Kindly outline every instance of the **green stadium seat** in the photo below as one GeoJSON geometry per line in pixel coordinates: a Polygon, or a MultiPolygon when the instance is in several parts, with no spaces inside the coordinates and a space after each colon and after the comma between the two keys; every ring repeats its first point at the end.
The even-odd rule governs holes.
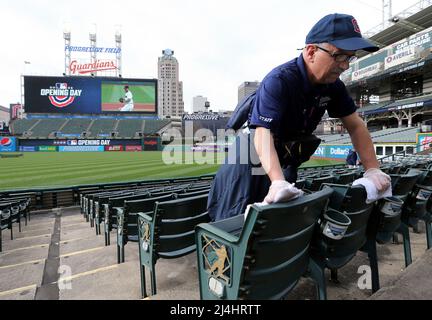
{"type": "Polygon", "coordinates": [[[408,226],[402,223],[401,224],[402,210],[410,194],[419,177],[419,173],[415,174],[397,175],[394,174],[390,175],[392,180],[393,197],[386,198],[379,200],[375,206],[368,222],[367,235],[367,240],[361,251],[366,251],[369,257],[372,275],[372,292],[379,290],[380,284],[379,280],[378,259],[376,247],[376,243],[383,244],[388,242],[392,239],[395,232],[401,233],[403,238],[404,249],[405,265],[408,266],[412,262],[410,242],[409,231],[408,226]]]}
{"type": "Polygon", "coordinates": [[[168,201],[173,199],[173,193],[168,194],[156,197],[151,197],[147,199],[133,200],[125,200],[123,207],[113,207],[117,212],[117,253],[118,263],[123,263],[125,260],[125,256],[124,247],[129,241],[138,242],[137,214],[140,212],[148,213],[153,212],[156,202],[168,201]]]}
{"type": "MultiPolygon", "coordinates": [[[[342,238],[338,239],[333,239],[323,235],[321,228],[316,230],[312,244],[311,257],[312,255],[311,271],[318,280],[318,296],[322,299],[326,299],[326,284],[324,272],[325,268],[331,269],[332,280],[337,281],[337,270],[347,264],[365,244],[367,239],[366,232],[369,217],[373,209],[373,204],[366,204],[367,194],[365,188],[360,185],[354,186],[331,184],[324,184],[322,188],[330,188],[334,191],[331,196],[326,214],[330,214],[330,211],[335,211],[339,215],[345,215],[350,222],[348,228],[342,238]]],[[[325,217],[320,218],[322,225],[326,223],[325,217]]]]}
{"type": "Polygon", "coordinates": [[[151,293],[156,295],[156,271],[155,267],[157,260],[161,258],[168,259],[178,258],[186,255],[192,252],[196,249],[194,231],[196,225],[205,222],[209,222],[210,219],[206,210],[207,204],[207,195],[202,195],[194,197],[155,203],[154,211],[145,213],[143,212],[138,213],[139,248],[140,258],[141,288],[143,297],[147,296],[146,290],[145,269],[149,268],[151,279],[151,293]]]}
{"type": "Polygon", "coordinates": [[[263,206],[252,205],[245,220],[243,216],[235,217],[242,227],[233,228],[233,223],[227,223],[223,220],[215,223],[198,225],[196,229],[196,236],[200,290],[201,299],[207,300],[220,299],[226,300],[249,299],[280,299],[285,297],[307,271],[310,260],[310,244],[318,218],[325,209],[329,198],[333,191],[330,187],[286,203],[263,206]]]}
{"type": "Polygon", "coordinates": [[[330,175],[323,175],[325,176],[315,177],[306,177],[306,179],[304,189],[311,191],[318,191],[323,183],[333,183],[334,181],[334,176],[330,175]]]}

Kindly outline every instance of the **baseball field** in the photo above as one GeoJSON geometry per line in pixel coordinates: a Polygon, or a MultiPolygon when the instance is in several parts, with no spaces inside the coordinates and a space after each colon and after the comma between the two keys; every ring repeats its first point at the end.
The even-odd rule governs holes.
{"type": "MultiPolygon", "coordinates": [[[[149,112],[156,112],[155,101],[155,87],[150,85],[134,84],[128,84],[129,88],[133,95],[134,105],[134,111],[149,112]]],[[[102,83],[102,111],[115,111],[120,109],[124,104],[119,102],[119,98],[125,97],[124,84],[120,84],[102,83]]]]}
{"type": "MultiPolygon", "coordinates": [[[[52,187],[60,187],[76,185],[106,183],[181,177],[196,176],[214,173],[218,170],[219,164],[199,164],[195,163],[189,164],[180,163],[176,164],[165,164],[162,157],[162,152],[117,152],[85,153],[40,152],[36,153],[23,153],[23,156],[15,158],[0,158],[0,190],[7,190],[52,187]]],[[[336,163],[328,160],[311,160],[306,165],[311,166],[331,164],[336,163]]],[[[219,153],[214,160],[221,160],[224,155],[219,153]]]]}

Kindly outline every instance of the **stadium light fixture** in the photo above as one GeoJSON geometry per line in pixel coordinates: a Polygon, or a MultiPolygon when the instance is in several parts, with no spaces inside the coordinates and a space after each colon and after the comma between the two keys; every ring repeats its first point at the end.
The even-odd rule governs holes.
{"type": "Polygon", "coordinates": [[[121,42],[122,38],[122,31],[121,33],[122,26],[120,25],[116,25],[115,28],[115,41],[117,42],[121,42]]]}
{"type": "Polygon", "coordinates": [[[89,36],[91,41],[96,41],[97,28],[96,23],[95,25],[94,23],[90,25],[90,29],[89,36]]]}
{"type": "Polygon", "coordinates": [[[64,22],[63,29],[63,35],[64,39],[70,41],[71,39],[71,26],[69,22],[64,22]]]}

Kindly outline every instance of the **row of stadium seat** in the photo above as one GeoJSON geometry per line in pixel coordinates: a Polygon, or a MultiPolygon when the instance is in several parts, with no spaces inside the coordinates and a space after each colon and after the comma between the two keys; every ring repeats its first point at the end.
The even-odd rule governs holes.
{"type": "MultiPolygon", "coordinates": [[[[415,127],[408,127],[406,128],[390,128],[377,131],[370,133],[372,140],[375,143],[391,142],[395,143],[402,142],[416,142],[416,133],[419,132],[419,128],[415,127]]],[[[342,135],[338,135],[334,134],[332,135],[320,135],[319,138],[322,139],[323,143],[332,144],[352,144],[351,140],[348,134],[342,135]]]]}
{"type": "Polygon", "coordinates": [[[12,241],[14,239],[13,232],[13,224],[17,223],[19,228],[19,232],[21,232],[21,219],[25,220],[26,227],[29,220],[30,222],[30,206],[31,198],[26,196],[17,196],[15,197],[0,197],[0,252],[2,252],[2,231],[8,229],[10,230],[10,237],[12,241]]]}
{"type": "Polygon", "coordinates": [[[197,250],[201,299],[278,299],[286,296],[302,276],[309,276],[316,282],[318,298],[327,299],[324,270],[329,268],[333,279],[337,279],[337,270],[348,263],[360,249],[368,254],[372,275],[372,292],[380,288],[376,243],[383,244],[395,239],[394,234],[402,234],[406,267],[412,262],[409,234],[409,228],[415,228],[420,219],[425,222],[428,249],[432,246],[431,216],[432,204],[432,158],[425,156],[413,156],[402,161],[384,163],[381,168],[392,177],[393,197],[380,200],[372,204],[366,204],[366,192],[363,186],[351,186],[352,181],[363,175],[362,168],[318,168],[300,170],[297,185],[305,190],[305,196],[290,202],[262,207],[252,205],[246,217],[241,215],[211,224],[206,209],[207,198],[210,181],[157,185],[144,189],[82,195],[82,213],[94,221],[98,235],[98,225],[103,221],[105,228],[105,244],[110,245],[109,234],[112,229],[117,229],[117,263],[124,263],[124,245],[130,241],[139,242],[141,285],[142,297],[147,296],[145,277],[146,269],[150,270],[151,284],[151,294],[156,294],[156,263],[159,258],[175,259],[197,250]]]}
{"type": "Polygon", "coordinates": [[[21,136],[43,138],[50,138],[55,133],[59,136],[72,136],[81,135],[83,132],[87,132],[86,137],[111,136],[111,132],[116,132],[116,137],[121,138],[135,138],[137,133],[141,131],[143,135],[152,135],[157,133],[169,124],[171,120],[114,119],[93,119],[87,118],[83,119],[79,118],[75,118],[67,119],[64,118],[60,119],[18,119],[13,121],[11,125],[13,134],[17,136],[21,136]]]}
{"type": "Polygon", "coordinates": [[[391,174],[393,191],[393,197],[380,200],[373,204],[366,204],[366,192],[363,186],[356,186],[326,183],[322,179],[317,191],[313,192],[306,190],[307,194],[301,198],[287,203],[262,207],[253,205],[246,218],[240,216],[212,224],[204,224],[197,227],[196,234],[196,241],[199,265],[200,294],[202,299],[282,299],[296,284],[302,276],[306,275],[315,280],[319,299],[326,299],[326,283],[324,275],[325,268],[331,269],[332,279],[337,280],[337,270],[348,263],[355,255],[358,250],[367,252],[372,273],[372,292],[379,290],[379,276],[376,243],[383,244],[391,240],[395,232],[401,233],[404,239],[404,250],[406,267],[412,262],[408,227],[414,227],[420,218],[426,222],[427,247],[431,248],[431,237],[432,173],[432,167],[421,160],[422,165],[429,168],[410,168],[403,174],[391,174]]]}

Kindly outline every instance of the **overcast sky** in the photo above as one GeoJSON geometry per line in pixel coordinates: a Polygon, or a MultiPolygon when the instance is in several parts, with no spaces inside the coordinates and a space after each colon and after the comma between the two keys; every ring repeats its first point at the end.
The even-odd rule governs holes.
{"type": "MultiPolygon", "coordinates": [[[[180,65],[180,79],[183,83],[185,110],[190,112],[193,96],[200,95],[207,97],[213,110],[233,110],[237,102],[237,89],[242,82],[260,80],[274,67],[291,59],[300,54],[296,49],[304,45],[305,36],[316,21],[326,14],[337,12],[351,14],[356,17],[363,33],[382,22],[381,0],[313,0],[299,1],[275,0],[166,0],[162,1],[152,0],[83,1],[43,0],[0,0],[0,63],[0,105],[8,107],[10,103],[20,102],[20,74],[61,76],[64,71],[64,51],[63,28],[66,21],[70,24],[72,35],[72,46],[89,46],[88,34],[94,23],[97,28],[97,45],[101,47],[115,47],[114,36],[116,25],[121,25],[123,44],[123,77],[138,78],[157,78],[157,61],[163,49],[171,48],[180,65]]],[[[419,2],[418,0],[393,0],[393,15],[419,2]]]]}

